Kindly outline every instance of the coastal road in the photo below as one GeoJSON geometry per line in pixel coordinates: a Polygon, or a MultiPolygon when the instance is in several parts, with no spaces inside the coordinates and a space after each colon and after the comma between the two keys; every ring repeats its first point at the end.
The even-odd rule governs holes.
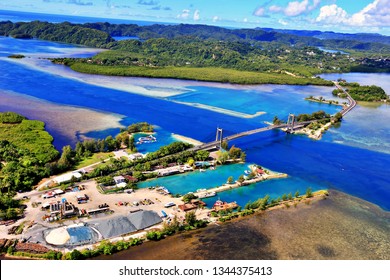
{"type": "Polygon", "coordinates": [[[349,104],[349,106],[343,109],[340,113],[341,113],[343,117],[353,109],[357,104],[357,102],[351,97],[349,93],[342,88],[337,81],[333,81],[333,82],[337,88],[343,92],[345,94],[346,94],[349,104]]]}

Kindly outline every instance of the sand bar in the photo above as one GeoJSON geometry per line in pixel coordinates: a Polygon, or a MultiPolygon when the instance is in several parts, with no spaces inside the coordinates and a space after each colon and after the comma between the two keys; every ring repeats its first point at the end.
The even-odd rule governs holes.
{"type": "Polygon", "coordinates": [[[235,111],[218,107],[202,104],[198,103],[182,102],[176,101],[172,101],[179,104],[182,104],[194,107],[208,110],[224,114],[233,116],[235,117],[246,118],[248,119],[253,118],[266,114],[266,112],[257,112],[254,114],[249,114],[235,111]]]}
{"type": "Polygon", "coordinates": [[[202,142],[192,138],[184,136],[178,134],[172,133],[172,137],[180,141],[192,144],[196,146],[199,145],[203,144],[202,142]]]}

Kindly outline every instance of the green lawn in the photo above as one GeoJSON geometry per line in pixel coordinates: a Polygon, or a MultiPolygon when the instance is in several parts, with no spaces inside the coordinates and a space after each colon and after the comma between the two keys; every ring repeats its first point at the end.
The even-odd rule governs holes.
{"type": "Polygon", "coordinates": [[[96,153],[92,155],[92,156],[85,159],[77,164],[76,169],[79,169],[90,165],[96,163],[100,162],[104,160],[113,156],[113,153],[109,152],[108,153],[100,152],[101,153],[96,153]]]}

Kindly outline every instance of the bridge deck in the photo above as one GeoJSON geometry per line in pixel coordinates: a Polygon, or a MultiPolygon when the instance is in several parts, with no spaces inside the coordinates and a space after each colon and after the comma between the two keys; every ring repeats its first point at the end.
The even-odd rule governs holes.
{"type": "MultiPolygon", "coordinates": [[[[270,125],[266,127],[246,131],[228,136],[223,138],[222,141],[229,141],[243,137],[275,129],[287,128],[290,124],[282,124],[278,125],[270,125]]],[[[340,86],[338,82],[334,82],[335,86],[346,94],[349,104],[347,107],[340,111],[343,117],[353,109],[358,103],[340,86]]],[[[189,150],[196,151],[205,149],[209,149],[213,147],[218,147],[221,141],[214,141],[207,143],[194,147],[189,150]]],[[[312,121],[296,122],[294,125],[293,129],[299,128],[307,125],[318,120],[310,120],[312,121]]]]}

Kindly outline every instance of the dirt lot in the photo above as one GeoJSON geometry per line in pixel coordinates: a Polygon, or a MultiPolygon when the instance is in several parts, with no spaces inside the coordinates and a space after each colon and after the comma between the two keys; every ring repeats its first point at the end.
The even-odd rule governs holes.
{"type": "MultiPolygon", "coordinates": [[[[132,193],[102,194],[98,191],[95,181],[86,181],[79,184],[84,186],[84,190],[66,193],[52,198],[45,199],[41,196],[46,192],[39,192],[33,191],[27,194],[29,198],[25,212],[25,217],[14,224],[18,225],[25,221],[26,226],[33,222],[40,223],[48,227],[57,227],[59,223],[50,223],[43,220],[42,216],[49,214],[49,210],[41,211],[41,205],[47,202],[52,202],[61,201],[64,197],[69,202],[73,204],[80,209],[90,210],[99,208],[98,206],[105,203],[109,205],[110,209],[114,211],[114,215],[125,215],[134,210],[139,209],[156,211],[161,216],[161,210],[165,211],[168,215],[176,215],[180,218],[184,219],[185,213],[176,206],[183,203],[180,198],[174,198],[169,195],[165,195],[155,190],[145,189],[139,189],[132,193]],[[87,203],[77,204],[77,196],[85,194],[90,198],[87,203]],[[166,209],[164,205],[172,201],[177,205],[166,209]],[[32,207],[33,204],[40,203],[36,208],[32,207]],[[133,202],[139,202],[138,206],[134,206],[133,202]],[[140,201],[148,201],[144,204],[141,204],[140,201]]],[[[0,238],[11,238],[16,235],[8,235],[8,230],[9,226],[0,226],[0,238]]],[[[206,209],[202,210],[198,209],[196,213],[199,219],[207,218],[207,213],[210,211],[206,209]]],[[[71,219],[71,223],[82,221],[86,221],[86,218],[82,218],[75,221],[71,219]]],[[[96,219],[98,217],[91,216],[88,221],[96,219]]],[[[64,220],[65,225],[68,222],[64,220]]]]}

